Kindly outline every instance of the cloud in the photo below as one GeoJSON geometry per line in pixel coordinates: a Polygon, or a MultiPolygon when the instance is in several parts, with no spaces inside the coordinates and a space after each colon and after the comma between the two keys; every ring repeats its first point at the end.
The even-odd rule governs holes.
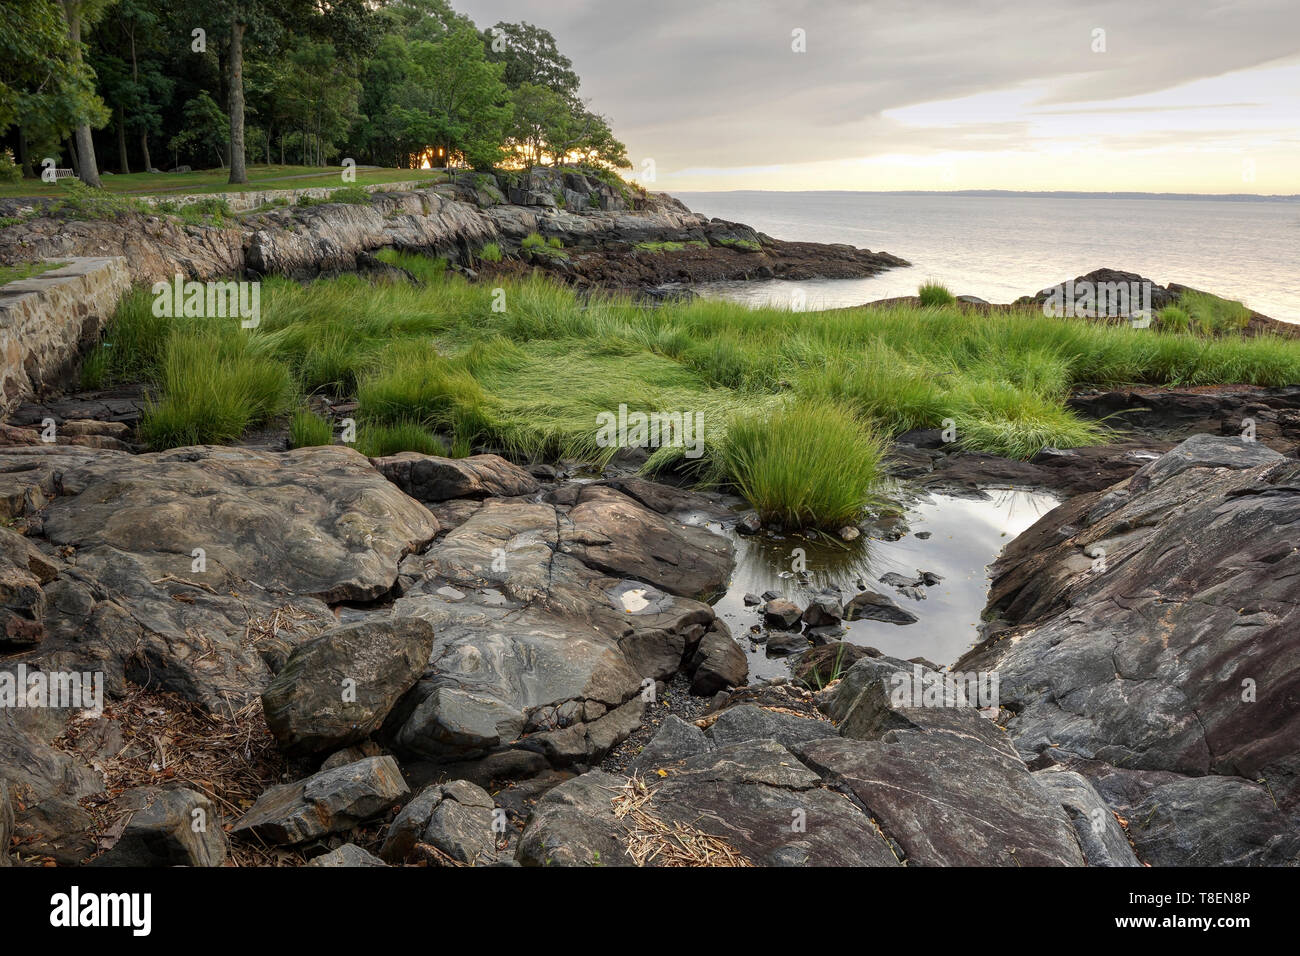
{"type": "Polygon", "coordinates": [[[1206,126],[1247,131],[1236,139],[1248,149],[1252,128],[1272,144],[1294,120],[1300,100],[1294,81],[1288,95],[1265,83],[1268,73],[1300,64],[1300,36],[1295,28],[1294,0],[1248,0],[1191,4],[1183,0],[1091,2],[1057,0],[1011,5],[991,0],[896,2],[755,0],[744,4],[673,0],[630,6],[623,1],[555,0],[541,8],[524,0],[461,0],[456,5],[483,26],[502,20],[527,19],[551,30],[574,63],[594,108],[609,115],[634,158],[653,157],[660,171],[836,162],[915,151],[919,156],[939,150],[1040,149],[1055,120],[1095,118],[1084,134],[1104,140],[1113,125],[1116,142],[1134,137],[1133,116],[1158,117],[1152,136],[1170,147],[1204,141],[1206,126]],[[791,51],[791,30],[806,31],[807,53],[791,51]],[[1194,103],[1179,90],[1195,89],[1194,103]]]}

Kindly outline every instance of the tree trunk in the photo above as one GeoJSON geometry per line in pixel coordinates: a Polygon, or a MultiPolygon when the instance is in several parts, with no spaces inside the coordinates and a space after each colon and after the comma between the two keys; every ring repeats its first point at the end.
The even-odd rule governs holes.
{"type": "MultiPolygon", "coordinates": [[[[90,127],[87,122],[80,122],[75,129],[74,136],[79,163],[78,176],[85,184],[94,188],[101,188],[90,127]]],[[[62,0],[62,5],[67,23],[73,63],[79,66],[83,61],[81,38],[81,0],[62,0]]]]}
{"type": "Polygon", "coordinates": [[[76,149],[76,145],[72,139],[65,140],[65,145],[68,152],[70,164],[75,174],[80,178],[80,165],[76,149]]]}
{"type": "Polygon", "coordinates": [[[119,157],[119,165],[121,174],[129,174],[130,171],[127,152],[125,126],[125,118],[124,107],[119,104],[118,110],[117,134],[119,157]]]}
{"type": "Polygon", "coordinates": [[[33,178],[35,174],[32,166],[31,159],[27,145],[26,135],[23,127],[19,126],[17,129],[18,141],[19,161],[22,171],[22,175],[26,178],[33,178]]]}
{"type": "Polygon", "coordinates": [[[148,135],[146,131],[142,130],[140,136],[140,140],[145,172],[150,171],[153,167],[151,160],[148,143],[148,135]]]}
{"type": "Polygon", "coordinates": [[[229,87],[230,130],[230,184],[244,184],[248,182],[245,164],[244,123],[245,119],[242,42],[245,25],[241,23],[237,6],[231,15],[229,61],[230,80],[229,87]]]}

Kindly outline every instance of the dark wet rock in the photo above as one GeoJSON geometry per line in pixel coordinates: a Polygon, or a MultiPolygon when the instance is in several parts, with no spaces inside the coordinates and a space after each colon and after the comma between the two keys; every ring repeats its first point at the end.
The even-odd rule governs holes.
{"type": "Polygon", "coordinates": [[[298,782],[273,787],[262,794],[245,815],[238,820],[231,831],[233,837],[249,832],[271,843],[285,845],[297,844],[331,833],[346,832],[359,824],[382,814],[397,803],[409,792],[396,761],[386,756],[369,758],[331,770],[321,772],[298,782]]]}
{"type": "Polygon", "coordinates": [[[1169,772],[1117,769],[1086,762],[1079,769],[1090,777],[1099,793],[1128,821],[1128,835],[1140,860],[1153,866],[1293,866],[1300,853],[1300,827],[1296,826],[1294,813],[1278,805],[1277,795],[1268,784],[1240,778],[1214,775],[1190,777],[1169,772]]]}
{"type": "Polygon", "coordinates": [[[715,622],[715,627],[704,635],[688,666],[692,678],[691,693],[700,696],[709,696],[729,686],[738,686],[744,683],[748,675],[748,661],[743,651],[720,622],[715,622]]]}
{"type": "Polygon", "coordinates": [[[827,684],[842,677],[856,662],[864,657],[880,657],[880,652],[876,649],[842,641],[810,648],[791,660],[791,674],[796,680],[813,689],[821,689],[827,684]]]}
{"type": "Polygon", "coordinates": [[[836,728],[828,721],[770,710],[751,704],[743,704],[725,709],[710,726],[706,733],[716,746],[721,747],[756,739],[772,739],[789,748],[810,740],[837,735],[836,728]]]}
{"type": "Polygon", "coordinates": [[[797,628],[800,624],[803,612],[795,603],[782,598],[768,600],[763,607],[764,620],[768,627],[783,629],[797,628]]]}
{"type": "Polygon", "coordinates": [[[285,754],[301,755],[335,749],[364,739],[377,730],[398,699],[413,685],[427,667],[434,640],[434,628],[424,619],[375,620],[334,628],[297,647],[261,696],[267,724],[285,754]]]}
{"type": "MultiPolygon", "coordinates": [[[[1293,586],[1300,569],[1292,529],[1300,515],[1300,464],[1256,443],[1198,434],[1112,489],[1076,498],[1046,516],[1009,546],[993,570],[990,609],[1016,628],[1014,640],[994,638],[954,665],[959,669],[998,670],[1002,703],[1015,712],[1007,726],[1019,751],[1029,761],[1049,752],[1056,761],[1086,760],[1135,772],[1164,772],[1191,779],[1170,781],[1165,807],[1184,805],[1149,851],[1163,862],[1246,861],[1274,852],[1295,831],[1300,794],[1300,711],[1291,704],[1300,679],[1300,627],[1293,586]],[[1248,829],[1236,822],[1240,805],[1258,806],[1248,829]],[[1196,788],[1217,796],[1191,809],[1196,788]],[[1181,835],[1215,834],[1204,842],[1181,835]]],[[[1087,772],[1104,797],[1107,790],[1087,772]]]]}
{"type": "Polygon", "coordinates": [[[868,808],[886,836],[901,847],[910,865],[1030,866],[1043,865],[1081,865],[1085,862],[1066,814],[1037,783],[999,728],[967,709],[948,713],[928,729],[892,729],[876,739],[821,738],[795,748],[801,759],[868,808]]]}
{"type": "Polygon", "coordinates": [[[757,595],[750,593],[746,593],[743,598],[743,602],[746,607],[751,607],[759,605],[763,603],[763,600],[757,595]]]}
{"type": "Polygon", "coordinates": [[[507,497],[533,494],[540,487],[536,479],[526,471],[495,455],[481,455],[455,459],[406,452],[386,457],[372,459],[374,466],[386,477],[418,501],[432,503],[455,499],[472,499],[488,497],[507,497]]]}
{"type": "Polygon", "coordinates": [[[904,575],[897,572],[887,572],[878,579],[880,582],[899,589],[917,587],[923,583],[923,578],[919,576],[904,575]]]}
{"type": "Polygon", "coordinates": [[[394,864],[410,861],[418,843],[428,844],[460,864],[481,865],[497,860],[494,803],[491,796],[481,788],[462,779],[426,788],[403,808],[390,827],[379,855],[385,861],[394,864]]]}
{"type": "Polygon", "coordinates": [[[224,865],[227,853],[226,840],[217,806],[204,795],[188,789],[160,790],[148,789],[131,794],[141,805],[135,810],[120,837],[111,849],[95,860],[95,865],[132,867],[163,866],[217,867],[224,865]]]}
{"type": "Polygon", "coordinates": [[[736,529],[738,533],[748,535],[754,535],[762,532],[762,524],[761,520],[757,514],[751,512],[743,516],[736,524],[736,529]]]}
{"type": "Polygon", "coordinates": [[[1134,867],[1140,865],[1124,831],[1114,814],[1088,780],[1079,773],[1058,768],[1037,771],[1034,776],[1052,798],[1060,803],[1073,824],[1076,836],[1089,866],[1114,867],[1134,867]]]}
{"type": "Polygon", "coordinates": [[[715,620],[711,608],[684,595],[717,588],[730,577],[731,554],[724,540],[702,529],[678,526],[610,487],[578,489],[571,512],[550,503],[490,500],[419,558],[415,583],[394,606],[393,615],[425,617],[438,631],[429,670],[393,711],[387,732],[402,755],[444,762],[477,759],[503,747],[527,746],[560,760],[598,761],[597,750],[622,740],[639,713],[638,707],[619,708],[639,697],[647,680],[664,679],[694,655],[705,631],[715,620]],[[436,592],[449,583],[467,596],[452,602],[436,592]],[[499,599],[488,602],[480,590],[489,583],[499,599]]]}
{"type": "Polygon", "coordinates": [[[943,580],[942,576],[934,572],[928,571],[922,571],[920,572],[924,586],[931,587],[937,586],[943,580]]]}
{"type": "Polygon", "coordinates": [[[637,773],[644,774],[652,772],[656,769],[701,753],[711,748],[714,743],[699,728],[682,720],[673,714],[665,718],[658,731],[632,763],[630,769],[637,773]]]}
{"type": "MultiPolygon", "coordinates": [[[[766,739],[717,748],[687,758],[670,768],[666,777],[648,776],[641,785],[649,787],[650,799],[641,809],[663,826],[687,826],[726,842],[739,856],[757,865],[896,865],[896,860],[867,817],[850,802],[819,787],[819,778],[776,741],[766,739]]],[[[542,797],[522,836],[517,859],[529,865],[629,865],[628,844],[638,836],[634,819],[615,816],[614,801],[628,784],[626,778],[595,771],[566,782],[542,797]]]]}
{"type": "Polygon", "coordinates": [[[383,867],[387,865],[380,859],[352,843],[348,843],[313,859],[306,865],[313,867],[347,868],[358,867],[383,867]]]}
{"type": "Polygon", "coordinates": [[[645,582],[669,592],[699,600],[713,599],[724,591],[735,562],[729,543],[706,529],[670,521],[611,488],[586,485],[568,516],[568,524],[561,530],[560,549],[594,569],[645,582]]]}
{"type": "Polygon", "coordinates": [[[720,519],[729,515],[729,510],[718,500],[718,496],[693,491],[633,476],[620,476],[606,479],[598,484],[610,487],[633,499],[658,514],[669,516],[704,515],[720,519]]]}
{"type": "Polygon", "coordinates": [[[824,627],[830,625],[837,625],[844,615],[844,609],[841,596],[836,590],[823,590],[814,596],[802,615],[803,622],[810,628],[824,627]]]}
{"type": "Polygon", "coordinates": [[[920,619],[915,614],[899,606],[890,598],[882,594],[868,590],[860,592],[851,598],[845,608],[845,620],[851,621],[863,619],[881,621],[902,625],[914,623],[920,619]]]}
{"type": "Polygon", "coordinates": [[[198,447],[140,456],[62,448],[6,451],[0,473],[0,509],[13,518],[41,511],[43,540],[64,553],[75,554],[75,568],[46,585],[41,653],[51,668],[104,673],[109,694],[124,694],[127,680],[177,693],[207,709],[223,709],[259,695],[296,643],[334,622],[328,602],[374,600],[393,588],[402,557],[433,539],[439,528],[430,514],[377,473],[364,457],[345,447],[309,448],[278,454],[235,448],[198,447]]]}
{"type": "Polygon", "coordinates": [[[58,565],[39,551],[29,540],[7,528],[0,528],[0,652],[16,651],[38,645],[46,637],[44,618],[47,600],[43,587],[51,582],[58,574],[58,565]]]}
{"type": "Polygon", "coordinates": [[[809,647],[810,642],[808,636],[798,631],[773,631],[767,637],[765,644],[766,652],[769,657],[794,654],[802,651],[809,647]]]}

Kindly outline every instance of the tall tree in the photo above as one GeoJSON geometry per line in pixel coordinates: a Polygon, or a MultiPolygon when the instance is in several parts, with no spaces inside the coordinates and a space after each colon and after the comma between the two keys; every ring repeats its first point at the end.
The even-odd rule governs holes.
{"type": "MultiPolygon", "coordinates": [[[[72,69],[79,72],[86,69],[83,53],[82,36],[83,26],[88,29],[99,20],[115,0],[60,0],[67,27],[69,47],[69,62],[72,69]]],[[[78,120],[74,130],[74,142],[79,169],[78,176],[86,185],[97,188],[101,187],[91,130],[92,115],[87,110],[78,120]]]]}

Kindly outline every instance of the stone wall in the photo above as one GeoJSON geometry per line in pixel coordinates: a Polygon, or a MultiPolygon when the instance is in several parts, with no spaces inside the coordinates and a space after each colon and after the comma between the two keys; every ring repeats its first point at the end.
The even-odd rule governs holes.
{"type": "MultiPolygon", "coordinates": [[[[324,199],[336,190],[352,184],[340,183],[326,187],[312,187],[216,193],[180,194],[168,194],[135,197],[151,205],[166,202],[181,206],[214,198],[223,198],[234,213],[254,210],[270,203],[282,200],[294,205],[300,197],[306,196],[315,199],[324,199]]],[[[362,185],[367,192],[383,192],[401,190],[410,190],[428,187],[431,183],[430,179],[362,185]]]]}
{"type": "Polygon", "coordinates": [[[0,415],[7,415],[18,403],[62,382],[74,369],[82,352],[96,341],[104,325],[113,314],[120,299],[130,288],[130,277],[123,257],[70,258],[63,267],[29,278],[0,286],[0,415]]]}

